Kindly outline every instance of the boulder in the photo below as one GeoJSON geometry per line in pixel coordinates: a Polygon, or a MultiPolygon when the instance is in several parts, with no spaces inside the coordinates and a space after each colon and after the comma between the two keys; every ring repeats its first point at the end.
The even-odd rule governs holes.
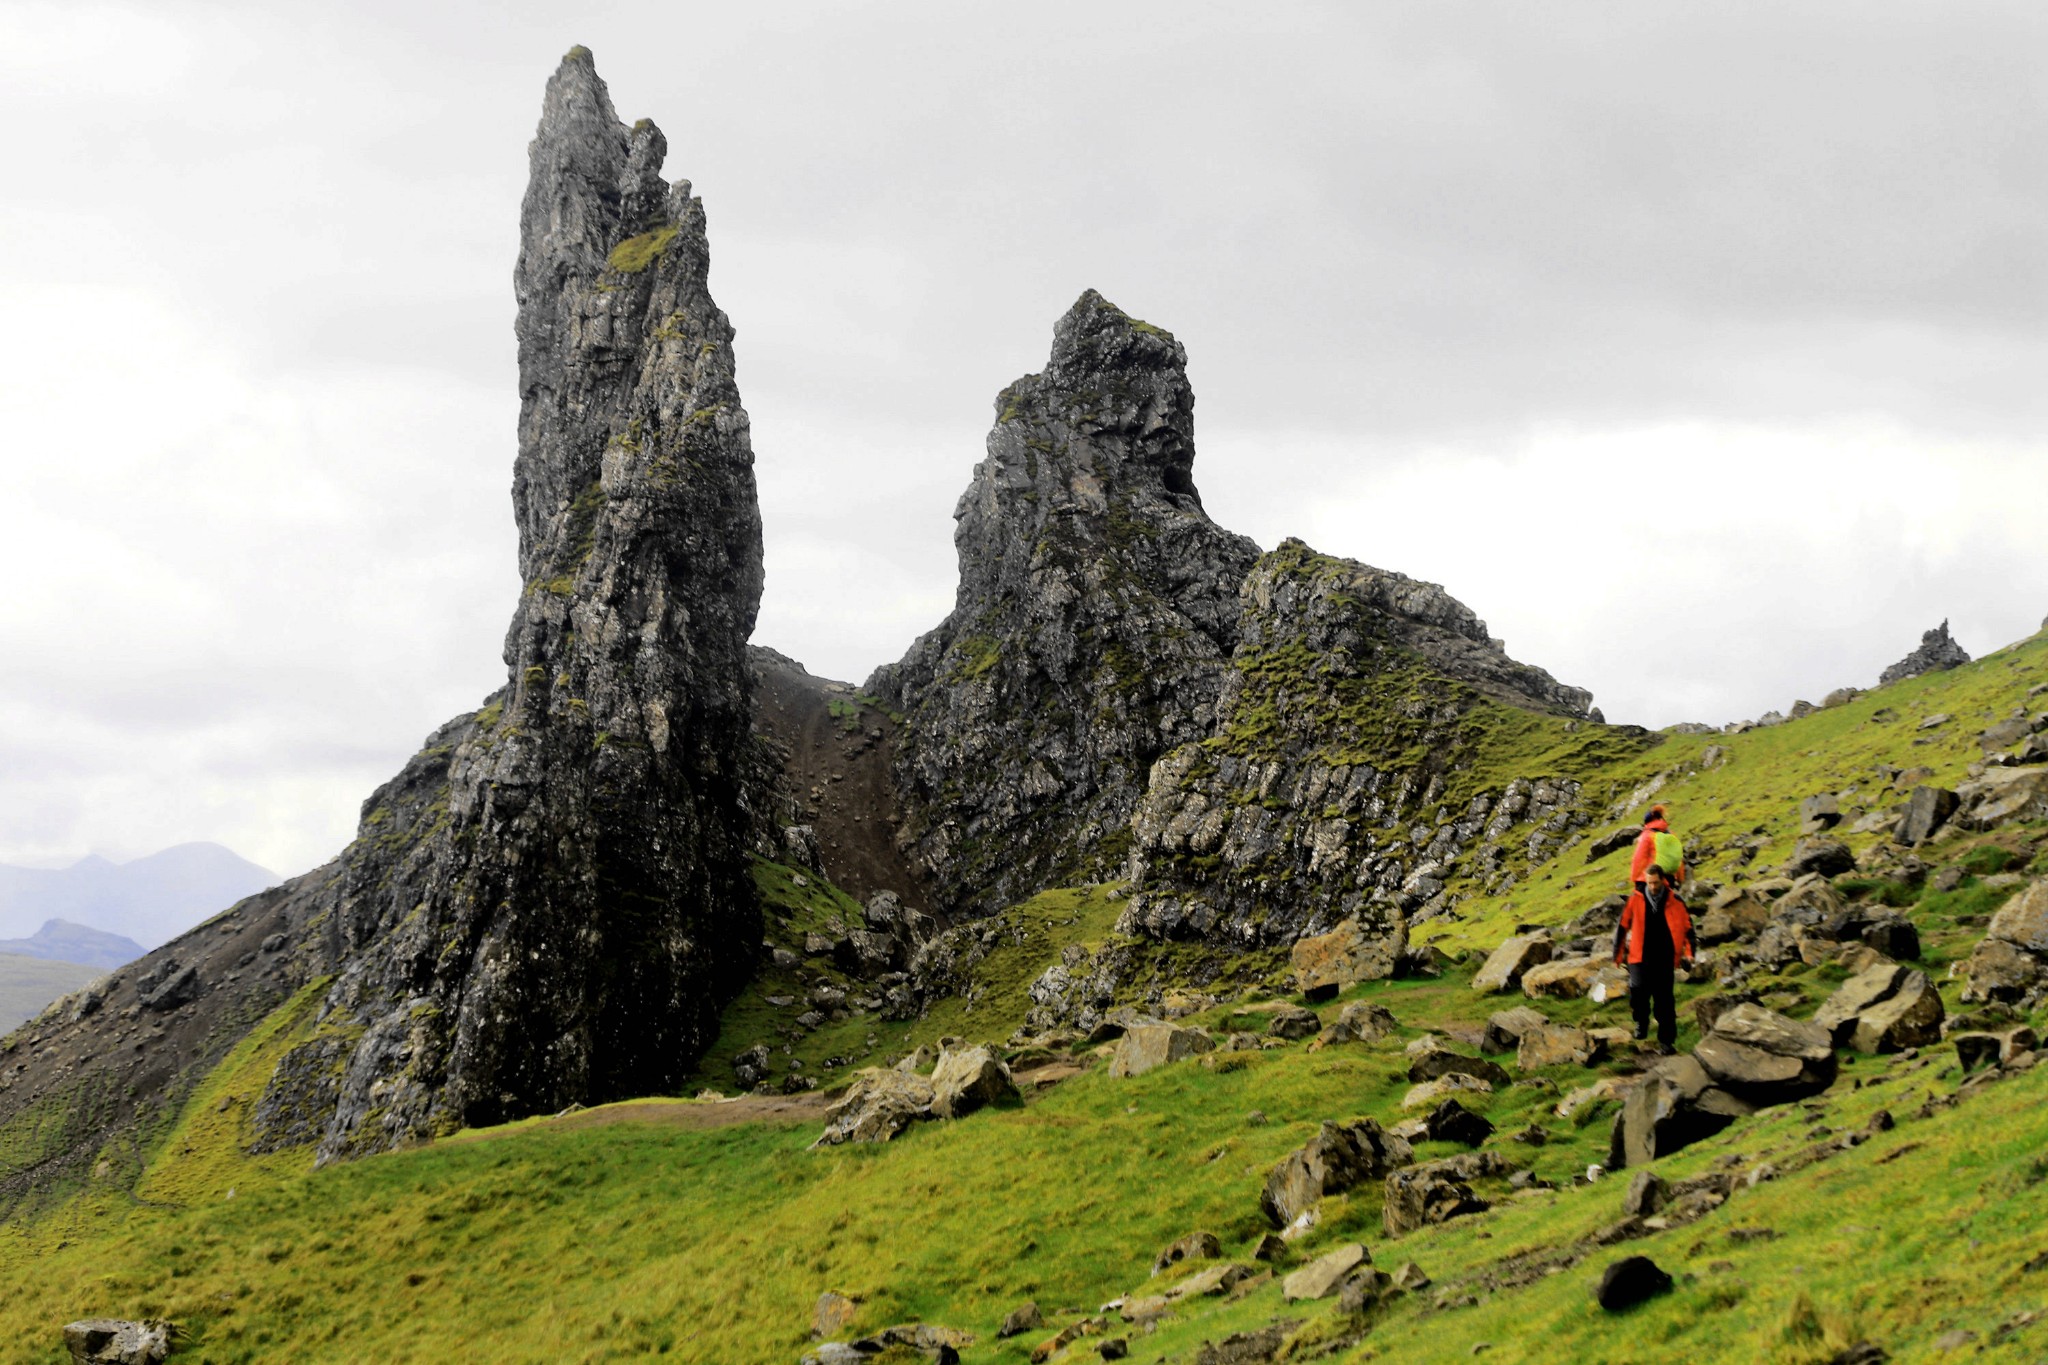
{"type": "Polygon", "coordinates": [[[1624,1196],[1623,1212],[1626,1217],[1646,1218],[1655,1214],[1669,1199],[1669,1185],[1653,1170],[1644,1169],[1639,1171],[1631,1180],[1624,1196]]]}
{"type": "Polygon", "coordinates": [[[1195,1055],[1212,1051],[1214,1044],[1207,1033],[1197,1029],[1162,1023],[1131,1024],[1118,1040],[1109,1070],[1111,1078],[1128,1078],[1195,1055]]]}
{"type": "Polygon", "coordinates": [[[2035,954],[2048,954],[2048,877],[2036,880],[2006,902],[1993,916],[1986,930],[1987,936],[2005,941],[2035,954]]]}
{"type": "Polygon", "coordinates": [[[1231,1334],[1215,1344],[1204,1340],[1194,1356],[1193,1365],[1265,1365],[1274,1360],[1289,1335],[1300,1324],[1292,1320],[1282,1320],[1256,1330],[1231,1334]]]}
{"type": "Polygon", "coordinates": [[[1956,790],[1959,806],[1951,820],[1964,828],[1982,831],[1996,828],[2009,822],[2048,819],[2048,770],[2037,765],[1989,769],[1982,777],[1959,785],[1956,790]]]}
{"type": "Polygon", "coordinates": [[[867,929],[854,929],[833,944],[832,953],[835,964],[849,975],[865,979],[874,977],[901,965],[906,959],[901,944],[892,934],[867,929]]]}
{"type": "Polygon", "coordinates": [[[1785,874],[1796,878],[1813,872],[1828,878],[1855,870],[1856,860],[1848,845],[1839,839],[1823,836],[1798,839],[1791,856],[1784,866],[1785,874]]]}
{"type": "Polygon", "coordinates": [[[1814,1023],[1796,1021],[1752,1003],[1742,1003],[1723,1013],[1692,1053],[1717,1086],[1758,1107],[1796,1100],[1827,1089],[1837,1073],[1830,1031],[1814,1023]]]}
{"type": "Polygon", "coordinates": [[[836,1336],[850,1326],[858,1310],[858,1300],[834,1291],[825,1291],[814,1304],[811,1337],[815,1340],[836,1336]]]}
{"type": "Polygon", "coordinates": [[[1321,1028],[1320,1018],[1312,1011],[1297,1007],[1288,1007],[1274,1014],[1269,1023],[1267,1031],[1270,1036],[1288,1040],[1299,1040],[1315,1035],[1321,1028]]]}
{"type": "Polygon", "coordinates": [[[1475,1152],[1391,1172],[1385,1178],[1383,1224],[1388,1236],[1398,1236],[1457,1216],[1484,1211],[1490,1205],[1475,1196],[1467,1182],[1480,1177],[1506,1175],[1512,1164],[1495,1152],[1475,1152]]]}
{"type": "Polygon", "coordinates": [[[63,1340],[74,1365],[162,1365],[169,1355],[175,1338],[181,1335],[174,1323],[162,1320],[142,1320],[90,1319],[69,1323],[63,1329],[63,1340]]]}
{"type": "Polygon", "coordinates": [[[1970,657],[1949,634],[1948,623],[1945,619],[1938,627],[1924,632],[1919,647],[1881,673],[1879,683],[1881,687],[1906,678],[1953,668],[1971,661],[1970,657]]]}
{"type": "Polygon", "coordinates": [[[1837,942],[1861,942],[1893,960],[1918,958],[1920,951],[1918,930],[1902,913],[1887,907],[1855,904],[1830,914],[1816,928],[1817,936],[1837,942]]]}
{"type": "Polygon", "coordinates": [[[1323,1043],[1328,1044],[1348,1042],[1374,1042],[1395,1032],[1399,1027],[1398,1021],[1388,1009],[1376,1003],[1359,1001],[1343,1006],[1336,1023],[1323,1033],[1323,1043]]]}
{"type": "Polygon", "coordinates": [[[1532,999],[1546,997],[1564,999],[1588,998],[1607,1000],[1625,997],[1627,993],[1626,970],[1614,966],[1611,955],[1587,955],[1549,962],[1532,969],[1523,976],[1521,984],[1524,994],[1532,999]]]}
{"type": "Polygon", "coordinates": [[[930,1078],[933,1114],[942,1119],[957,1119],[985,1106],[1018,1094],[1010,1069],[986,1047],[978,1045],[970,1048],[942,1051],[930,1078]]]}
{"type": "Polygon", "coordinates": [[[2047,973],[2040,957],[2003,940],[1986,935],[1961,968],[1968,981],[1962,993],[1964,1003],[1996,1002],[2013,1003],[2021,1001],[2037,988],[2047,973]]]}
{"type": "Polygon", "coordinates": [[[1951,1035],[1962,1071],[1966,1074],[1986,1066],[2005,1066],[2021,1055],[2031,1053],[2039,1047],[2039,1039],[2032,1028],[2023,1025],[2001,1032],[1959,1031],[1951,1035]]]}
{"type": "Polygon", "coordinates": [[[1716,1086],[1713,1078],[1693,1056],[1683,1055],[1660,1060],[1626,1096],[1616,1122],[1621,1166],[1640,1167],[1721,1131],[1736,1119],[1754,1112],[1754,1106],[1716,1086]]]}
{"type": "Polygon", "coordinates": [[[1483,1058],[1466,1056],[1439,1046],[1421,1050],[1412,1055],[1408,1071],[1409,1081],[1418,1083],[1433,1080],[1455,1072],[1485,1080],[1495,1085],[1505,1085],[1512,1079],[1499,1064],[1483,1058]]]}
{"type": "Polygon", "coordinates": [[[1673,1278],[1646,1256],[1637,1255],[1625,1258],[1606,1267],[1594,1292],[1594,1297],[1602,1309],[1609,1312],[1619,1312],[1670,1291],[1673,1286],[1673,1278]]]}
{"type": "Polygon", "coordinates": [[[1622,826],[1595,838],[1590,842],[1585,861],[1589,864],[1614,852],[1631,847],[1640,836],[1640,828],[1635,826],[1622,826]]]}
{"type": "Polygon", "coordinates": [[[1490,1016],[1482,1033],[1480,1045],[1484,1051],[1501,1052],[1516,1050],[1524,1033],[1530,1030],[1547,1026],[1549,1017],[1529,1006],[1517,1006],[1507,1010],[1497,1012],[1490,1016]]]}
{"type": "Polygon", "coordinates": [[[1553,945],[1547,932],[1540,931],[1508,937],[1489,956],[1472,980],[1471,989],[1486,993],[1498,993],[1513,989],[1520,984],[1528,971],[1550,961],[1553,953],[1553,945]]]}
{"type": "Polygon", "coordinates": [[[1327,1194],[1341,1192],[1412,1161],[1412,1150],[1406,1141],[1386,1133],[1375,1120],[1368,1118],[1347,1124],[1324,1121],[1317,1136],[1278,1163],[1269,1174],[1261,1198],[1261,1210],[1273,1228],[1286,1228],[1327,1194]]]}
{"type": "Polygon", "coordinates": [[[1867,1054],[1896,1052],[1905,1048],[1932,1045],[1940,1040],[1945,1008],[1927,973],[1893,963],[1877,966],[1851,977],[1816,1011],[1812,1023],[1829,1031],[1833,1044],[1867,1054]]]}
{"type": "Polygon", "coordinates": [[[1419,1122],[1422,1136],[1429,1140],[1448,1141],[1477,1149],[1495,1130],[1493,1124],[1484,1118],[1467,1110],[1456,1099],[1446,1099],[1419,1122]]]}
{"type": "Polygon", "coordinates": [[[1335,1248],[1288,1275],[1282,1282],[1282,1297],[1289,1302],[1320,1299],[1335,1293],[1346,1277],[1358,1268],[1370,1262],[1370,1255],[1361,1244],[1353,1243],[1335,1248]]]}
{"type": "Polygon", "coordinates": [[[1384,935],[1369,934],[1357,919],[1346,919],[1328,934],[1299,939],[1292,948],[1292,964],[1298,990],[1313,1001],[1330,999],[1345,986],[1356,982],[1392,978],[1407,944],[1406,926],[1399,924],[1384,935]]]}
{"type": "Polygon", "coordinates": [[[1893,836],[1897,843],[1911,847],[1924,842],[1946,823],[1958,807],[1959,801],[1955,791],[1923,783],[1912,788],[1893,836]]]}
{"type": "Polygon", "coordinates": [[[139,977],[136,983],[139,1004],[152,1011],[167,1012],[197,999],[203,992],[203,985],[196,967],[191,965],[181,966],[173,960],[166,960],[157,968],[139,977]]]}
{"type": "Polygon", "coordinates": [[[1822,833],[1840,823],[1842,817],[1838,799],[1834,794],[1820,794],[1806,798],[1800,805],[1801,833],[1810,835],[1822,833]]]}
{"type": "Polygon", "coordinates": [[[1582,1028],[1545,1023],[1528,1029],[1521,1034],[1517,1054],[1517,1067],[1525,1072],[1556,1065],[1590,1066],[1606,1054],[1604,1045],[1582,1028]]]}
{"type": "Polygon", "coordinates": [[[1222,1252],[1220,1240],[1215,1234],[1199,1230],[1182,1237],[1161,1251],[1155,1259],[1151,1274],[1156,1275],[1185,1259],[1220,1259],[1222,1252]]]}
{"type": "Polygon", "coordinates": [[[826,1111],[827,1125],[813,1148],[850,1142],[886,1142],[916,1122],[931,1118],[934,1095],[931,1081],[915,1073],[896,1070],[862,1069],[842,1099],[826,1111]]]}
{"type": "Polygon", "coordinates": [[[1459,1093],[1488,1094],[1495,1088],[1489,1081],[1463,1073],[1454,1072],[1415,1086],[1403,1096],[1401,1107],[1405,1110],[1435,1107],[1459,1093]]]}

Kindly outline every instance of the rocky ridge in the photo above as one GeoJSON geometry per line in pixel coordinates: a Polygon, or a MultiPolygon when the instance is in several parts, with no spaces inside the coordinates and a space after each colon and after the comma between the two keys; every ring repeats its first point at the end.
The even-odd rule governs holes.
{"type": "MultiPolygon", "coordinates": [[[[372,1152],[458,1127],[675,1087],[716,1032],[719,1009],[750,973],[761,936],[747,849],[764,822],[746,648],[762,585],[761,541],[748,424],[734,381],[731,327],[706,290],[708,258],[702,202],[659,177],[666,141],[653,123],[621,124],[586,49],[576,48],[550,79],[531,156],[516,274],[521,407],[513,489],[523,590],[505,642],[508,683],[478,711],[449,721],[364,804],[357,838],[332,863],[240,905],[117,973],[74,1005],[53,1080],[74,1098],[110,1088],[126,1095],[49,1168],[84,1158],[112,1129],[170,1103],[253,1022],[296,990],[319,984],[322,998],[310,1035],[287,1053],[254,1112],[258,1150],[316,1142],[321,1160],[372,1152]],[[108,1047],[140,1029],[153,1049],[108,1047]]],[[[47,1094],[0,1093],[0,1119],[47,1094]]]]}
{"type": "Polygon", "coordinates": [[[1058,321],[1048,367],[1003,389],[983,459],[955,511],[960,576],[953,612],[897,663],[876,671],[866,688],[909,718],[896,760],[906,848],[934,880],[941,910],[975,915],[995,911],[1057,881],[1097,879],[1114,867],[1149,766],[1167,748],[1208,734],[1237,629],[1239,587],[1258,547],[1209,520],[1193,481],[1193,402],[1184,349],[1168,332],[1131,318],[1090,290],[1058,321]]]}

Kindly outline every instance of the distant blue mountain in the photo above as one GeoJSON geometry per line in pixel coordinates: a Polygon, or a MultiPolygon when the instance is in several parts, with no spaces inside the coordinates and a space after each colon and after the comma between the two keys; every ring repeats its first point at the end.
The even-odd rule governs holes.
{"type": "Polygon", "coordinates": [[[64,869],[24,868],[0,864],[0,934],[32,941],[49,921],[58,920],[132,941],[143,949],[156,947],[245,897],[277,883],[280,878],[216,843],[187,843],[121,864],[94,855],[64,869]]]}
{"type": "Polygon", "coordinates": [[[0,940],[0,956],[9,954],[110,970],[142,956],[146,950],[135,940],[60,919],[50,919],[35,934],[25,939],[0,940]]]}

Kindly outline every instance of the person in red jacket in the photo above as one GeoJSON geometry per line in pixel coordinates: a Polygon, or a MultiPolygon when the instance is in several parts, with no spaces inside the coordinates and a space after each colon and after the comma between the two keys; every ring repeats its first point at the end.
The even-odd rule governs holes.
{"type": "Polygon", "coordinates": [[[1684,882],[1686,874],[1682,845],[1678,837],[1669,830],[1667,807],[1660,804],[1651,806],[1645,817],[1642,830],[1634,847],[1629,880],[1636,893],[1644,892],[1645,869],[1654,864],[1661,867],[1671,885],[1676,886],[1684,882]]]}
{"type": "Polygon", "coordinates": [[[1630,1002],[1638,1041],[1646,1038],[1654,1007],[1659,1041],[1667,1050],[1675,1046],[1678,1032],[1674,996],[1675,972],[1690,965],[1694,955],[1692,926],[1688,910],[1660,866],[1653,861],[1644,869],[1645,888],[1631,896],[1616,927],[1614,963],[1627,966],[1630,1002]]]}

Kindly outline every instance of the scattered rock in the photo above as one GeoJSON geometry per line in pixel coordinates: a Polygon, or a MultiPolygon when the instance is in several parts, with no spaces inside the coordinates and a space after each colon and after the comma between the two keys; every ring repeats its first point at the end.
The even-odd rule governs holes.
{"type": "Polygon", "coordinates": [[[1546,1023],[1528,1029],[1521,1034],[1517,1054],[1517,1067],[1525,1072],[1558,1065],[1589,1066],[1601,1059],[1606,1052],[1605,1045],[1581,1028],[1546,1023]]]}
{"type": "Polygon", "coordinates": [[[1312,1011],[1297,1007],[1290,1007],[1275,1013],[1269,1023],[1267,1031],[1271,1036],[1288,1040],[1298,1040],[1310,1037],[1321,1030],[1320,1018],[1312,1011]]]}
{"type": "Polygon", "coordinates": [[[2014,821],[2033,821],[2048,818],[2048,770],[2038,766],[1991,768],[1981,776],[1958,786],[1956,790],[1959,806],[1951,821],[1967,830],[1988,831],[2014,821]]]}
{"type": "Polygon", "coordinates": [[[1335,1248],[1287,1276],[1282,1284],[1283,1298],[1289,1302],[1320,1299],[1335,1293],[1342,1281],[1356,1268],[1371,1261],[1369,1254],[1361,1244],[1353,1243],[1335,1248]]]}
{"type": "Polygon", "coordinates": [[[1839,824],[1842,818],[1838,798],[1832,794],[1821,794],[1806,798],[1800,805],[1801,833],[1810,835],[1822,833],[1839,824]]]}
{"type": "Polygon", "coordinates": [[[1940,1040],[1945,1009],[1927,973],[1893,963],[1877,966],[1851,977],[1816,1011],[1812,1023],[1830,1032],[1832,1044],[1868,1054],[1895,1052],[1906,1048],[1932,1045],[1940,1040]]]}
{"type": "Polygon", "coordinates": [[[1265,1365],[1274,1359],[1288,1336],[1300,1323],[1284,1319],[1254,1331],[1234,1334],[1215,1344],[1204,1341],[1194,1356],[1194,1365],[1265,1365]]]}
{"type": "Polygon", "coordinates": [[[1622,826],[1596,838],[1590,842],[1585,862],[1590,864],[1614,852],[1631,847],[1639,837],[1640,829],[1634,826],[1622,826]]]}
{"type": "Polygon", "coordinates": [[[813,1146],[819,1147],[850,1142],[882,1142],[890,1140],[916,1122],[931,1117],[934,1090],[929,1080],[908,1071],[865,1069],[857,1073],[845,1096],[827,1112],[827,1126],[813,1146]]]}
{"type": "Polygon", "coordinates": [[[1412,1160],[1412,1150],[1406,1141],[1385,1132],[1375,1120],[1368,1118],[1347,1124],[1324,1121],[1318,1135],[1274,1166],[1261,1193],[1261,1210],[1273,1228],[1286,1228],[1326,1194],[1342,1192],[1412,1160]]]}
{"type": "Polygon", "coordinates": [[[1547,932],[1539,932],[1507,938],[1492,952],[1472,981],[1471,989],[1486,993],[1498,993],[1513,989],[1521,984],[1528,971],[1549,962],[1553,953],[1553,945],[1547,932]]]}
{"type": "Polygon", "coordinates": [[[1399,1025],[1394,1015],[1382,1005],[1369,1002],[1354,1002],[1343,1007],[1335,1024],[1322,1034],[1324,1044],[1355,1042],[1371,1043],[1398,1031],[1399,1025]]]}
{"type": "Polygon", "coordinates": [[[998,1338],[1007,1339],[1028,1331],[1038,1330],[1043,1324],[1041,1312],[1035,1301],[1029,1301],[1007,1314],[996,1332],[998,1338]]]}
{"type": "Polygon", "coordinates": [[[1437,1046],[1420,1051],[1412,1057],[1408,1070],[1409,1081],[1419,1083],[1456,1073],[1483,1079],[1495,1085],[1505,1085],[1512,1079],[1503,1068],[1488,1059],[1468,1056],[1437,1046]]]}
{"type": "Polygon", "coordinates": [[[1518,1048],[1523,1032],[1549,1025],[1548,1016],[1530,1006],[1517,1006],[1510,1009],[1496,1012],[1490,1016],[1482,1033],[1480,1043],[1482,1050],[1492,1052],[1514,1051],[1518,1048]]]}
{"type": "Polygon", "coordinates": [[[64,1342],[75,1365],[159,1365],[166,1360],[175,1341],[184,1335],[173,1322],[155,1319],[136,1321],[109,1319],[88,1319],[67,1324],[63,1329],[64,1342]]]}
{"type": "Polygon", "coordinates": [[[1669,1198],[1669,1189],[1666,1182],[1655,1171],[1640,1170],[1632,1179],[1624,1195],[1623,1211],[1626,1216],[1645,1218],[1655,1214],[1669,1198]]]}
{"type": "Polygon", "coordinates": [[[1795,878],[1809,874],[1831,877],[1853,871],[1857,864],[1853,853],[1845,842],[1832,837],[1817,836],[1799,839],[1784,867],[1785,874],[1795,878]]]}
{"type": "Polygon", "coordinates": [[[2048,973],[2048,878],[2038,879],[2008,901],[1993,915],[1984,937],[1962,968],[1970,981],[1962,996],[1965,1001],[2018,1001],[2032,991],[2048,973]]]}
{"type": "Polygon", "coordinates": [[[1958,1031],[1951,1035],[1961,1069],[1966,1074],[1987,1066],[2008,1066],[2019,1056],[2034,1052],[2039,1046],[2038,1037],[2032,1028],[2023,1025],[2002,1032],[1958,1031]]]}
{"type": "Polygon", "coordinates": [[[1673,1286],[1672,1277],[1646,1256],[1630,1256],[1609,1265],[1604,1271],[1595,1292],[1595,1297],[1601,1308],[1609,1312],[1618,1312],[1670,1291],[1673,1286]]]}
{"type": "Polygon", "coordinates": [[[1610,1165],[1640,1167],[1721,1131],[1734,1120],[1754,1112],[1755,1106],[1716,1085],[1706,1070],[1693,1056],[1685,1055],[1661,1060],[1626,1096],[1616,1121],[1617,1151],[1611,1153],[1610,1165]]]}
{"type": "Polygon", "coordinates": [[[1530,998],[1548,997],[1561,999],[1592,998],[1599,1000],[1623,998],[1627,992],[1627,976],[1624,970],[1613,965],[1611,957],[1602,955],[1587,955],[1560,960],[1553,960],[1524,973],[1521,983],[1523,993],[1530,998]]]}
{"type": "Polygon", "coordinates": [[[1930,672],[1950,669],[1971,661],[1970,656],[1950,637],[1948,623],[1945,619],[1938,627],[1923,633],[1919,647],[1883,671],[1879,680],[1880,686],[1930,672]]]}
{"type": "Polygon", "coordinates": [[[836,1336],[850,1325],[858,1310],[858,1301],[833,1291],[826,1291],[820,1295],[814,1307],[811,1337],[815,1340],[836,1336]]]}
{"type": "Polygon", "coordinates": [[[1102,1342],[1098,1348],[1098,1356],[1104,1360],[1121,1360],[1129,1356],[1128,1338],[1110,1338],[1102,1342]]]}
{"type": "Polygon", "coordinates": [[[1383,1221],[1388,1236],[1396,1236],[1461,1215],[1485,1211],[1489,1204],[1475,1196],[1467,1181],[1487,1176],[1505,1176],[1512,1165],[1499,1153],[1480,1151],[1434,1161],[1390,1173],[1386,1176],[1383,1221]]]}
{"type": "Polygon", "coordinates": [[[1405,1110],[1433,1108],[1459,1093],[1484,1094],[1492,1093],[1494,1086],[1486,1080],[1460,1072],[1453,1072],[1414,1087],[1403,1096],[1401,1107],[1405,1110]]]}
{"type": "Polygon", "coordinates": [[[984,1044],[972,1047],[942,1051],[931,1075],[932,1111],[940,1119],[957,1119],[985,1106],[1017,1095],[1017,1088],[1009,1068],[984,1044]]]}
{"type": "Polygon", "coordinates": [[[1454,1099],[1446,1099],[1419,1122],[1425,1139],[1454,1142],[1467,1147],[1480,1147],[1495,1130],[1493,1123],[1466,1109],[1454,1099]]]}
{"type": "Polygon", "coordinates": [[[1432,1281],[1417,1263],[1409,1261],[1402,1264],[1394,1273],[1392,1278],[1395,1286],[1407,1292],[1416,1292],[1428,1286],[1432,1281]]]}
{"type": "Polygon", "coordinates": [[[1407,945],[1405,926],[1398,926],[1385,935],[1373,936],[1355,919],[1346,919],[1328,934],[1299,939],[1293,946],[1291,957],[1298,990],[1313,1001],[1333,998],[1343,987],[1361,981],[1391,978],[1407,945]]]}
{"type": "Polygon", "coordinates": [[[1156,1275],[1185,1259],[1219,1259],[1222,1254],[1221,1242],[1214,1233],[1199,1231],[1182,1237],[1160,1252],[1153,1265],[1152,1274],[1156,1275]]]}
{"type": "Polygon", "coordinates": [[[1815,1023],[1795,1021],[1755,1004],[1743,1003],[1719,1016],[1713,1029],[1694,1050],[1693,1056],[1720,1087],[1757,1106],[1788,1102],[1825,1090],[1834,1080],[1836,1070],[1832,1039],[1828,1031],[1815,1023]]]}
{"type": "Polygon", "coordinates": [[[1124,1078],[1139,1075],[1156,1068],[1213,1050],[1214,1044],[1207,1033],[1197,1029],[1162,1023],[1146,1023],[1131,1025],[1118,1041],[1108,1072],[1112,1078],[1124,1078]]]}

